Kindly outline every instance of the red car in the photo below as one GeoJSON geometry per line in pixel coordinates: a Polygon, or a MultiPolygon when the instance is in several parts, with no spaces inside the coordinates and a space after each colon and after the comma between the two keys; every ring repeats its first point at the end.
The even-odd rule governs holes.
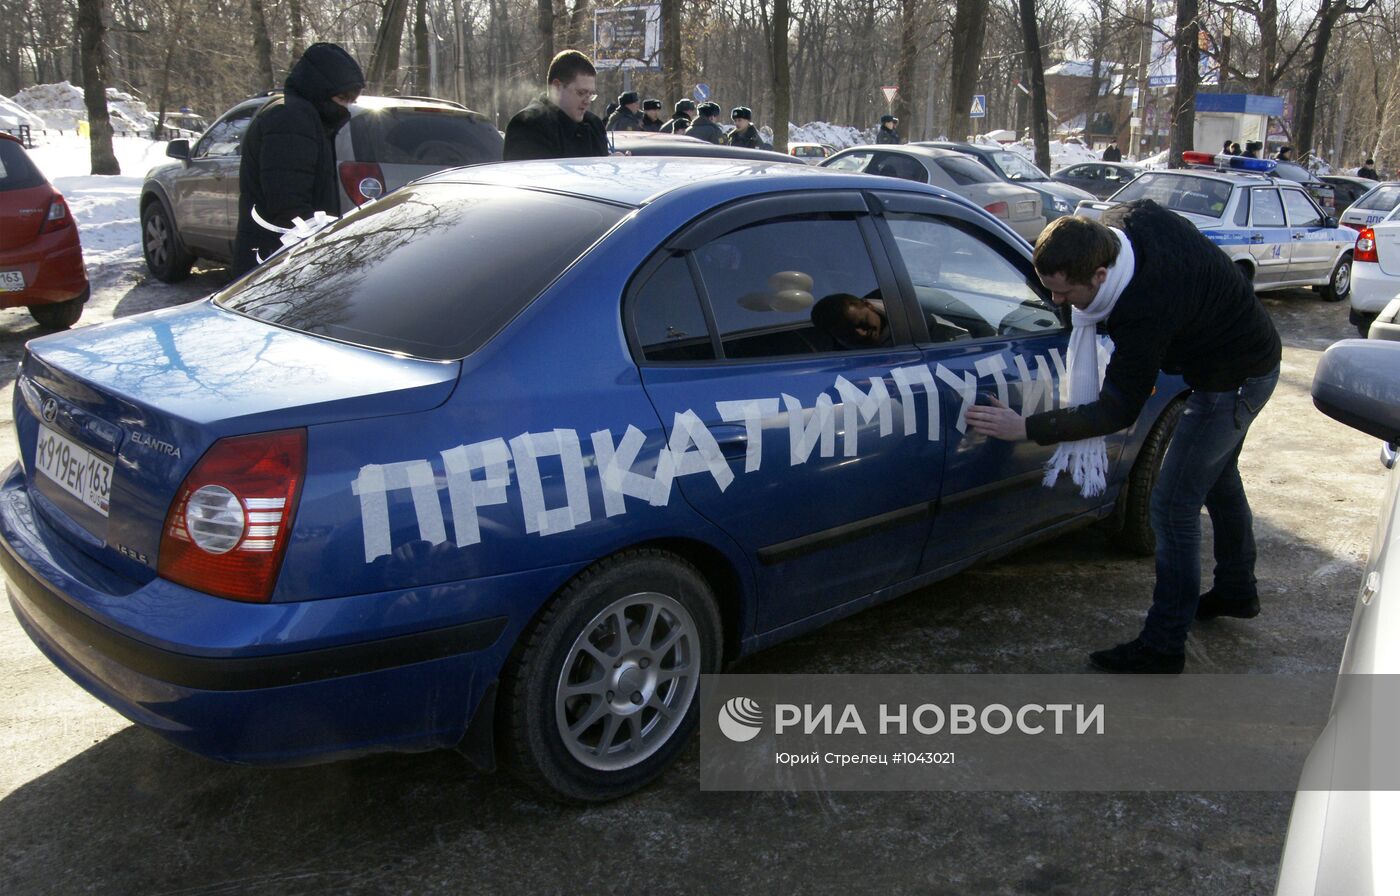
{"type": "Polygon", "coordinates": [[[26,306],[40,326],[51,329],[67,329],[78,321],[90,292],[85,272],[77,226],[62,195],[52,187],[27,155],[19,139],[0,132],[0,308],[26,306]]]}

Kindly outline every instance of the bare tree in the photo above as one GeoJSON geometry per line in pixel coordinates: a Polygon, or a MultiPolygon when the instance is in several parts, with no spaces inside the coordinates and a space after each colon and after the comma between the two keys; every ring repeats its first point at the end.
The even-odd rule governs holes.
{"type": "Polygon", "coordinates": [[[1182,153],[1194,147],[1195,100],[1199,78],[1200,53],[1199,40],[1198,0],[1176,0],[1176,33],[1175,37],[1176,65],[1176,87],[1171,119],[1170,165],[1178,168],[1182,163],[1182,153]]]}
{"type": "Polygon", "coordinates": [[[976,90],[987,20],[988,0],[956,0],[956,9],[952,32],[953,54],[949,101],[951,106],[949,120],[950,138],[961,139],[971,132],[970,114],[972,98],[976,90]]]}
{"type": "Polygon", "coordinates": [[[1364,13],[1372,7],[1376,0],[1367,0],[1359,6],[1351,6],[1343,0],[1320,0],[1315,22],[1316,32],[1309,57],[1305,65],[1303,81],[1298,90],[1297,111],[1294,132],[1295,141],[1302,153],[1313,151],[1319,85],[1323,76],[1327,53],[1335,30],[1343,16],[1349,13],[1364,13]]]}
{"type": "Polygon", "coordinates": [[[249,0],[253,47],[255,62],[255,92],[260,93],[276,85],[278,81],[272,59],[271,40],[269,35],[263,0],[249,0]]]}
{"type": "Polygon", "coordinates": [[[540,72],[546,72],[554,55],[554,43],[555,37],[554,18],[555,14],[553,0],[537,0],[537,26],[540,44],[537,60],[537,67],[540,72]]]}
{"type": "Polygon", "coordinates": [[[95,175],[120,175],[120,168],[113,149],[113,130],[108,112],[106,92],[104,38],[106,28],[102,18],[102,0],[78,0],[77,23],[81,53],[84,95],[89,125],[91,173],[95,175]]]}
{"type": "Polygon", "coordinates": [[[408,0],[386,0],[366,74],[367,88],[374,92],[387,94],[393,92],[396,85],[401,43],[407,14],[408,0]]]}
{"type": "Polygon", "coordinates": [[[915,130],[915,115],[912,101],[915,94],[915,81],[922,30],[919,13],[920,0],[900,0],[901,15],[900,46],[898,61],[898,73],[896,81],[898,92],[893,107],[893,114],[900,119],[905,134],[913,134],[915,130]]]}
{"type": "Polygon", "coordinates": [[[1026,66],[1031,82],[1031,128],[1035,149],[1035,163],[1044,170],[1051,169],[1051,159],[1049,149],[1049,124],[1044,69],[1036,10],[1035,0],[1019,0],[1020,17],[1025,49],[1026,66]]]}
{"type": "Polygon", "coordinates": [[[785,153],[788,147],[791,98],[788,33],[791,22],[789,0],[774,0],[771,24],[771,64],[772,72],[774,149],[785,153]]]}

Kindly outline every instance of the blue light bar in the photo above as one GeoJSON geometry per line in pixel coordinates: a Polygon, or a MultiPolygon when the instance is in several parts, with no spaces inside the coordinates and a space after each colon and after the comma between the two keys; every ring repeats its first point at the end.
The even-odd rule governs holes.
{"type": "Polygon", "coordinates": [[[1276,161],[1226,154],[1213,154],[1202,152],[1191,151],[1183,153],[1183,161],[1191,164],[1208,165],[1231,170],[1265,174],[1273,172],[1277,166],[1276,161]]]}

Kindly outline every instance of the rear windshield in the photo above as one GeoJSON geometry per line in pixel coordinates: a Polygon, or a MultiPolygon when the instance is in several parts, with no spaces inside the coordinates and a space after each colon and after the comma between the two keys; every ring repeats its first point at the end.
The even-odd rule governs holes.
{"type": "Polygon", "coordinates": [[[503,142],[500,133],[482,115],[462,110],[411,107],[369,110],[353,117],[350,123],[351,140],[356,160],[386,164],[411,164],[444,168],[502,160],[503,142]]]}
{"type": "Polygon", "coordinates": [[[0,191],[5,191],[32,188],[47,182],[19,144],[7,139],[0,139],[0,191]]]}
{"type": "Polygon", "coordinates": [[[1400,204],[1400,185],[1388,185],[1375,188],[1355,203],[1353,207],[1358,209],[1369,210],[1389,211],[1400,204]]]}
{"type": "Polygon", "coordinates": [[[403,188],[351,215],[229,287],[215,299],[219,305],[276,325],[365,346],[438,360],[462,358],[480,347],[619,220],[628,210],[580,198],[497,186],[424,183],[403,188]]]}
{"type": "Polygon", "coordinates": [[[1127,202],[1140,199],[1151,199],[1159,204],[1175,211],[1218,218],[1225,212],[1233,187],[1228,183],[1208,178],[1179,174],[1149,172],[1136,179],[1116,193],[1113,198],[1115,202],[1127,202]]]}

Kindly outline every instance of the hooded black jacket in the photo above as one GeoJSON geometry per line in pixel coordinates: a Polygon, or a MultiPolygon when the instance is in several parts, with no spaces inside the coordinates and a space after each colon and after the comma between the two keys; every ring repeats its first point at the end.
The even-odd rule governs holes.
{"type": "Polygon", "coordinates": [[[258,264],[255,253],[264,259],[281,246],[279,235],[256,224],[250,213],[255,206],[260,216],[277,226],[290,227],[294,217],[309,218],[318,210],[337,216],[340,212],[333,134],[350,119],[349,110],[331,99],[338,94],[364,87],[364,76],[357,62],[341,46],[322,42],[308,47],[285,81],[283,96],[270,101],[255,115],[242,141],[238,224],[233,271],[240,275],[258,264]]]}
{"type": "Polygon", "coordinates": [[[1042,445],[1106,435],[1131,426],[1152,392],[1159,371],[1180,375],[1196,391],[1223,392],[1238,390],[1248,378],[1265,375],[1281,362],[1281,342],[1270,316],[1237,266],[1190,222],[1150,200],[1139,200],[1114,208],[1104,215],[1103,224],[1123,230],[1134,249],[1135,271],[1104,324],[1115,345],[1098,400],[1088,404],[1031,415],[1026,418],[1027,436],[1042,445]]]}
{"type": "Polygon", "coordinates": [[[608,155],[608,144],[603,121],[594,113],[586,111],[582,122],[575,122],[560,108],[542,96],[513,116],[505,130],[503,157],[505,161],[603,156],[608,155]]]}

